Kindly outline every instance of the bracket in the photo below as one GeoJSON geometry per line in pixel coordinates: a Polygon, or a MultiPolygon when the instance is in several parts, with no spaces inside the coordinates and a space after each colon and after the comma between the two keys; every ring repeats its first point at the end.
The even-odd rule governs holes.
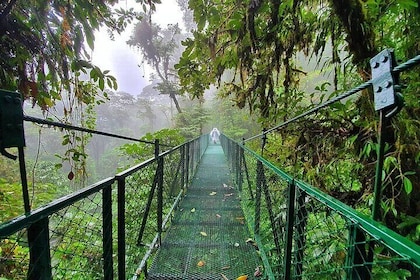
{"type": "Polygon", "coordinates": [[[376,111],[387,109],[386,117],[390,117],[396,114],[403,106],[403,101],[401,93],[399,91],[401,87],[398,84],[399,80],[397,74],[393,73],[393,69],[396,64],[396,62],[393,50],[389,49],[385,49],[370,60],[370,63],[372,71],[372,82],[374,93],[374,102],[376,111]]]}
{"type": "Polygon", "coordinates": [[[5,90],[0,90],[0,153],[5,156],[12,159],[16,159],[16,156],[12,155],[5,150],[6,148],[17,147],[24,147],[25,145],[23,122],[23,111],[21,97],[19,93],[5,90]]]}

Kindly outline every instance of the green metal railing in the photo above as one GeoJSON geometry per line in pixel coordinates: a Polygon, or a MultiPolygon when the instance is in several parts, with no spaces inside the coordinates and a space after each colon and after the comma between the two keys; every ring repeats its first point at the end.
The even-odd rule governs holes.
{"type": "Polygon", "coordinates": [[[371,60],[372,72],[372,79],[336,97],[257,135],[238,143],[222,135],[222,144],[229,161],[237,187],[242,192],[243,206],[254,239],[260,250],[267,274],[272,279],[420,279],[420,246],[401,236],[379,223],[383,184],[382,179],[385,146],[384,127],[389,126],[392,117],[397,114],[404,104],[399,83],[399,73],[420,64],[420,54],[397,67],[393,51],[385,50],[371,60]],[[284,128],[288,125],[346,98],[366,88],[373,88],[375,109],[379,114],[377,153],[372,215],[368,217],[310,185],[296,179],[298,174],[291,175],[269,162],[254,151],[245,146],[246,142],[256,139],[262,139],[262,153],[266,144],[267,134],[284,128]]]}
{"type": "Polygon", "coordinates": [[[170,218],[175,207],[193,175],[203,153],[208,144],[208,134],[162,153],[159,152],[157,141],[155,157],[148,160],[114,176],[54,201],[49,204],[0,225],[0,242],[1,246],[0,277],[18,279],[129,279],[147,267],[147,259],[160,241],[161,234],[170,223],[170,218]]]}
{"type": "MultiPolygon", "coordinates": [[[[373,211],[372,217],[368,217],[313,187],[296,179],[271,163],[244,145],[246,141],[262,137],[264,150],[266,135],[369,87],[374,89],[375,108],[380,114],[380,128],[386,125],[402,106],[397,74],[420,63],[420,55],[397,67],[392,53],[386,52],[371,60],[374,75],[373,79],[351,90],[283,123],[249,139],[240,144],[224,136],[221,139],[236,185],[241,193],[241,201],[252,237],[249,242],[258,247],[264,267],[264,274],[270,279],[368,279],[406,278],[420,279],[420,247],[378,223],[382,183],[381,177],[385,143],[381,140],[382,130],[378,131],[378,154],[373,211]]],[[[155,144],[155,153],[154,157],[121,173],[54,201],[38,209],[30,210],[26,175],[22,173],[22,190],[25,214],[0,225],[0,277],[26,279],[118,279],[137,278],[147,271],[148,260],[159,245],[162,234],[170,224],[172,214],[183,195],[208,144],[208,134],[162,153],[158,140],[155,144]]],[[[24,140],[22,127],[23,120],[37,122],[41,120],[17,114],[21,104],[17,93],[7,92],[4,99],[0,97],[0,152],[8,157],[13,158],[4,148],[18,147],[21,170],[25,170],[23,152],[24,140]],[[7,137],[12,130],[14,137],[7,137]]],[[[62,125],[67,129],[75,129],[90,133],[95,131],[62,125]]],[[[43,119],[44,124],[57,125],[43,119]]]]}
{"type": "Polygon", "coordinates": [[[222,144],[230,162],[236,184],[241,191],[243,207],[254,241],[258,244],[269,279],[405,279],[404,276],[412,275],[413,279],[420,276],[420,246],[401,236],[379,223],[315,188],[294,178],[269,162],[250,149],[222,135],[222,144]]]}

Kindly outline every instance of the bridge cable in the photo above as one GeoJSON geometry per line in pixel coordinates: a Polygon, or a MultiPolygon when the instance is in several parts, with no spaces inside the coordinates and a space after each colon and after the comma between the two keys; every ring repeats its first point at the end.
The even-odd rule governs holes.
{"type": "MultiPolygon", "coordinates": [[[[116,138],[133,141],[139,142],[147,144],[155,145],[155,142],[148,141],[120,135],[94,130],[82,127],[74,126],[75,125],[66,124],[45,119],[38,118],[30,116],[24,115],[23,118],[26,121],[32,122],[34,123],[52,126],[59,127],[65,129],[73,130],[90,133],[105,136],[116,138]]],[[[162,144],[159,145],[172,148],[173,146],[162,144]]]]}
{"type": "MultiPolygon", "coordinates": [[[[370,80],[348,91],[317,106],[307,111],[284,122],[278,125],[264,131],[264,132],[244,140],[242,141],[245,142],[264,136],[269,133],[282,128],[286,126],[291,123],[316,112],[332,104],[348,97],[354,94],[371,86],[373,81],[370,80]]],[[[406,62],[394,67],[393,72],[395,73],[399,73],[414,67],[420,64],[420,55],[418,55],[413,58],[406,61],[406,62]]]]}

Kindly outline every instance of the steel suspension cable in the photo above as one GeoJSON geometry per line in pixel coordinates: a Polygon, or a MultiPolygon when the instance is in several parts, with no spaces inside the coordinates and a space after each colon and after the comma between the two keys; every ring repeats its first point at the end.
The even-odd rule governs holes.
{"type": "MultiPolygon", "coordinates": [[[[104,132],[77,126],[62,123],[48,120],[34,117],[25,115],[23,117],[24,121],[27,121],[39,124],[53,126],[65,129],[73,130],[90,133],[105,136],[116,138],[133,141],[139,142],[147,144],[155,145],[155,142],[148,141],[120,135],[104,132]]],[[[162,146],[169,147],[174,147],[172,146],[163,144],[159,144],[162,146]]]]}
{"type": "Polygon", "coordinates": [[[358,92],[371,86],[372,85],[372,81],[370,80],[346,92],[319,105],[305,112],[286,121],[263,132],[263,133],[256,135],[244,140],[244,142],[246,142],[254,139],[259,138],[273,131],[277,130],[286,126],[291,123],[316,112],[336,102],[346,98],[358,92]]]}
{"type": "MultiPolygon", "coordinates": [[[[278,125],[264,131],[263,133],[256,135],[244,140],[246,142],[264,136],[269,133],[282,128],[293,122],[305,117],[318,111],[334,103],[351,96],[352,95],[371,86],[372,84],[372,80],[370,80],[344,93],[321,104],[307,111],[284,122],[278,125]]],[[[420,55],[418,55],[411,59],[410,59],[403,63],[395,67],[392,72],[396,74],[412,68],[420,64],[420,55]]]]}

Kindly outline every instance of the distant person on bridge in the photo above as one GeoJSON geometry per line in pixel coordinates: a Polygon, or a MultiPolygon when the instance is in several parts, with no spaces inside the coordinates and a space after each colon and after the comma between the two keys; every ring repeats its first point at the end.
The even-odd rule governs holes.
{"type": "Polygon", "coordinates": [[[219,130],[217,128],[213,128],[213,129],[210,133],[211,140],[214,144],[218,143],[220,134],[219,130]]]}

